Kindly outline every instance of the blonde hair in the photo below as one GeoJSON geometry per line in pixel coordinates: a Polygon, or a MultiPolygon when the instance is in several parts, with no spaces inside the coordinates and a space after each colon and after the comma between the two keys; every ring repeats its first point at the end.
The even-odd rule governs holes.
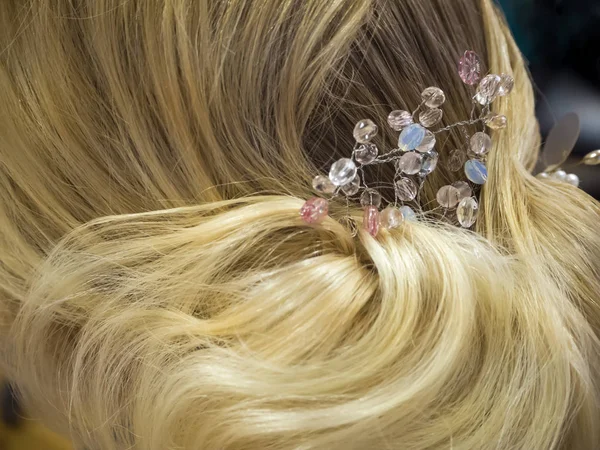
{"type": "MultiPolygon", "coordinates": [[[[538,180],[530,174],[539,145],[532,88],[521,56],[491,0],[341,0],[187,1],[53,0],[5,1],[0,3],[0,303],[3,367],[20,387],[31,411],[87,449],[320,449],[324,448],[591,449],[600,447],[599,385],[600,206],[583,192],[566,184],[538,180]],[[353,123],[364,117],[383,118],[391,108],[417,102],[420,88],[436,83],[449,94],[444,119],[449,123],[468,117],[470,95],[456,75],[455,60],[465,48],[479,51],[491,71],[515,75],[514,95],[496,107],[509,118],[510,128],[496,135],[489,159],[490,180],[481,193],[482,211],[476,233],[424,219],[373,239],[362,230],[357,237],[339,219],[347,206],[333,205],[331,216],[319,227],[306,226],[297,215],[303,199],[311,195],[309,180],[334,157],[348,154],[353,123]]],[[[443,146],[440,167],[424,194],[425,207],[437,188],[458,176],[443,169],[449,150],[462,142],[453,134],[443,146]]],[[[360,215],[359,205],[351,205],[351,214],[360,215]]]]}

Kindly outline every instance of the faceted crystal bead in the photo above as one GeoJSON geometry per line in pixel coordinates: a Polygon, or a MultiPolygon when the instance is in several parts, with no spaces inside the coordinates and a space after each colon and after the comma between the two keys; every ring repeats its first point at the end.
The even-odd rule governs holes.
{"type": "Polygon", "coordinates": [[[437,108],[444,103],[446,98],[444,92],[440,88],[436,87],[429,87],[423,91],[421,95],[423,101],[427,107],[432,108],[437,108]]]}
{"type": "Polygon", "coordinates": [[[478,155],[483,155],[487,154],[490,150],[492,146],[492,141],[490,137],[486,134],[482,132],[477,132],[471,137],[470,142],[470,147],[472,152],[478,155]]]}
{"type": "Polygon", "coordinates": [[[437,202],[444,208],[453,208],[459,203],[460,199],[460,193],[456,187],[448,185],[439,189],[436,195],[437,202]]]}
{"type": "Polygon", "coordinates": [[[490,103],[497,97],[501,81],[501,76],[492,74],[483,78],[479,85],[477,90],[476,99],[481,105],[485,105],[490,103]]]}
{"type": "Polygon", "coordinates": [[[317,191],[321,193],[327,194],[331,194],[335,191],[336,187],[331,181],[330,179],[322,175],[317,175],[313,180],[313,188],[317,191]]]}
{"type": "Polygon", "coordinates": [[[402,224],[404,220],[404,217],[401,211],[396,207],[390,205],[383,210],[380,215],[380,222],[382,227],[389,230],[399,228],[402,224]]]}
{"type": "Polygon", "coordinates": [[[496,130],[503,129],[507,127],[508,120],[507,120],[506,116],[493,113],[489,112],[484,119],[487,126],[492,129],[496,130]]]}
{"type": "Polygon", "coordinates": [[[373,189],[368,189],[363,192],[360,201],[362,206],[366,207],[369,206],[374,206],[375,208],[379,208],[381,204],[382,200],[381,194],[377,191],[373,189]]]}
{"type": "Polygon", "coordinates": [[[366,143],[370,141],[373,137],[377,135],[378,129],[377,125],[372,121],[368,119],[365,119],[358,122],[355,127],[353,134],[356,141],[360,143],[366,143]]]}
{"type": "Polygon", "coordinates": [[[441,121],[443,114],[442,110],[438,108],[433,108],[426,110],[422,111],[419,115],[419,122],[425,127],[430,127],[435,125],[441,121]]]}
{"type": "Polygon", "coordinates": [[[459,74],[464,83],[468,85],[474,85],[480,81],[481,77],[481,61],[479,57],[475,52],[471,51],[466,51],[462,57],[459,62],[459,74]]]}
{"type": "Polygon", "coordinates": [[[337,186],[341,186],[345,185],[349,183],[353,180],[357,173],[357,168],[354,162],[350,159],[346,158],[342,158],[335,162],[330,168],[329,177],[333,184],[337,186]]]}
{"type": "Polygon", "coordinates": [[[418,186],[413,180],[409,178],[403,177],[398,180],[395,187],[398,198],[403,201],[411,201],[415,199],[417,195],[418,191],[418,186]]]}
{"type": "Polygon", "coordinates": [[[457,189],[458,189],[460,195],[459,197],[461,200],[465,198],[473,196],[472,195],[472,190],[468,183],[467,183],[463,181],[458,181],[451,184],[457,189]]]}
{"type": "Polygon", "coordinates": [[[470,197],[466,197],[461,200],[457,208],[457,216],[458,220],[462,227],[466,228],[470,228],[475,222],[477,218],[478,214],[478,203],[474,198],[470,197]]]}
{"type": "Polygon", "coordinates": [[[411,175],[417,174],[421,170],[422,162],[422,158],[421,154],[414,152],[406,153],[400,158],[398,164],[400,170],[406,174],[411,175]]]}
{"type": "Polygon", "coordinates": [[[560,169],[551,174],[551,178],[552,178],[559,181],[566,181],[567,174],[564,170],[560,169]]]}
{"type": "Polygon", "coordinates": [[[578,187],[580,182],[579,177],[575,174],[571,173],[566,176],[565,181],[569,184],[574,185],[572,186],[578,187]]]}
{"type": "Polygon", "coordinates": [[[465,152],[459,149],[454,149],[450,154],[447,165],[448,169],[452,172],[456,172],[460,170],[463,166],[465,162],[466,158],[465,152]]]}
{"type": "Polygon", "coordinates": [[[350,196],[352,196],[358,193],[360,189],[360,179],[358,175],[356,175],[354,179],[349,183],[345,185],[341,188],[345,195],[350,196]]]}
{"type": "Polygon", "coordinates": [[[376,236],[379,230],[380,220],[380,215],[377,206],[366,206],[364,209],[363,222],[363,226],[366,231],[374,237],[376,236]]]}
{"type": "Polygon", "coordinates": [[[434,149],[429,152],[423,154],[421,169],[419,175],[423,177],[428,175],[434,171],[437,166],[439,159],[439,155],[434,149]]]}
{"type": "Polygon", "coordinates": [[[465,169],[465,173],[468,179],[475,184],[482,185],[487,181],[488,174],[487,169],[484,163],[478,160],[472,159],[466,162],[464,167],[465,169]]]}
{"type": "Polygon", "coordinates": [[[369,164],[377,158],[378,154],[378,150],[377,146],[371,143],[366,143],[360,145],[355,151],[355,158],[356,162],[364,165],[369,164]]]}
{"type": "Polygon", "coordinates": [[[388,117],[388,123],[391,128],[396,131],[400,131],[404,128],[412,124],[413,122],[413,118],[411,113],[407,111],[399,110],[395,110],[390,113],[388,117]]]}
{"type": "Polygon", "coordinates": [[[433,149],[436,143],[436,139],[434,134],[430,131],[426,129],[426,133],[421,143],[416,149],[419,152],[424,153],[428,152],[433,149]]]}
{"type": "Polygon", "coordinates": [[[399,148],[403,151],[410,151],[416,149],[422,142],[425,136],[426,132],[425,128],[418,124],[412,124],[403,129],[399,137],[399,148]]]}
{"type": "Polygon", "coordinates": [[[405,205],[405,206],[400,207],[400,211],[401,211],[405,221],[416,221],[417,219],[416,213],[414,211],[411,207],[405,205]]]}
{"type": "Polygon", "coordinates": [[[511,75],[505,74],[503,74],[499,77],[501,77],[501,81],[498,90],[498,95],[500,96],[504,96],[508,95],[512,92],[514,85],[514,79],[511,75]]]}
{"type": "Polygon", "coordinates": [[[307,223],[312,224],[316,224],[322,222],[328,213],[328,203],[325,199],[314,197],[305,202],[300,211],[301,218],[307,223]]]}
{"type": "Polygon", "coordinates": [[[589,153],[584,157],[583,162],[586,165],[591,165],[589,166],[595,165],[599,165],[600,163],[600,150],[596,150],[589,153]]]}

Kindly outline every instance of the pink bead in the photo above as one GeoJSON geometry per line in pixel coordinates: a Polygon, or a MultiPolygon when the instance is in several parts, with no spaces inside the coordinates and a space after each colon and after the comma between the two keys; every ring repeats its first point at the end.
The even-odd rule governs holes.
{"type": "Polygon", "coordinates": [[[377,207],[373,206],[368,206],[364,208],[363,225],[364,229],[370,233],[374,237],[376,236],[379,230],[380,222],[380,215],[377,207]]]}
{"type": "Polygon", "coordinates": [[[313,197],[305,202],[300,210],[300,214],[302,218],[306,223],[313,224],[317,224],[323,221],[328,214],[328,204],[327,200],[317,197],[313,197]]]}
{"type": "Polygon", "coordinates": [[[466,51],[463,56],[460,60],[459,65],[459,74],[464,83],[468,85],[475,85],[480,81],[481,77],[481,61],[479,57],[475,52],[471,51],[466,51]]]}

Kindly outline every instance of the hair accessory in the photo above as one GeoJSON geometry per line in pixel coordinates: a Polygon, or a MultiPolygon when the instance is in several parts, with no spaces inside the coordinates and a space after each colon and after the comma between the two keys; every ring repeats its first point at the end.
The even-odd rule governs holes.
{"type": "MultiPolygon", "coordinates": [[[[440,134],[458,127],[462,130],[465,140],[464,147],[454,150],[449,154],[448,169],[456,173],[463,168],[466,179],[443,187],[437,192],[436,199],[441,208],[455,218],[462,227],[469,228],[476,222],[479,204],[474,194],[487,180],[486,156],[492,146],[492,140],[487,130],[501,130],[507,126],[507,117],[491,112],[490,105],[496,98],[507,95],[512,91],[514,84],[512,76],[506,74],[482,76],[482,62],[474,51],[466,51],[460,60],[458,66],[458,74],[466,85],[477,86],[473,95],[473,106],[470,119],[435,129],[443,117],[442,105],[447,101],[444,91],[437,87],[428,87],[421,94],[421,103],[411,112],[404,110],[394,110],[388,115],[387,124],[392,130],[399,132],[398,147],[382,153],[372,141],[378,133],[378,126],[370,119],[361,120],[356,125],[353,132],[356,143],[349,158],[341,158],[331,165],[328,177],[318,174],[313,181],[313,187],[319,194],[330,194],[332,199],[343,195],[348,199],[358,196],[364,209],[363,228],[375,237],[380,228],[391,229],[400,227],[404,221],[414,221],[417,217],[414,209],[420,209],[419,199],[426,177],[437,168],[439,156],[436,146],[440,134]],[[365,182],[364,167],[391,163],[395,169],[394,186],[395,198],[380,212],[382,193],[365,182]],[[475,126],[479,130],[470,136],[467,126],[475,126]]],[[[328,213],[327,200],[315,197],[308,200],[301,209],[301,216],[308,223],[314,224],[323,221],[328,213]]]]}

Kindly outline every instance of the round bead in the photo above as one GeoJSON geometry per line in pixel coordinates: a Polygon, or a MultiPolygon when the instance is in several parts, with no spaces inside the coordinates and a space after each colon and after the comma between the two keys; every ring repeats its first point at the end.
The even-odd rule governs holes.
{"type": "Polygon", "coordinates": [[[492,146],[492,141],[490,137],[486,134],[482,132],[477,132],[471,137],[470,142],[470,148],[472,152],[478,155],[483,155],[487,154],[490,150],[492,146]]]}
{"type": "Polygon", "coordinates": [[[388,123],[391,128],[396,131],[400,131],[404,128],[412,124],[413,124],[413,118],[411,113],[407,111],[401,110],[395,110],[390,113],[388,117],[388,123]]]}
{"type": "Polygon", "coordinates": [[[305,202],[300,211],[301,218],[307,223],[312,224],[316,224],[322,222],[328,213],[328,203],[325,199],[314,197],[305,202]]]}
{"type": "Polygon", "coordinates": [[[436,139],[434,134],[431,131],[427,130],[426,131],[425,135],[421,143],[416,149],[419,152],[424,153],[428,152],[433,149],[436,143],[436,139]]]}
{"type": "Polygon", "coordinates": [[[565,181],[566,182],[576,187],[578,187],[580,182],[579,177],[575,174],[571,173],[566,176],[565,181]]]}
{"type": "Polygon", "coordinates": [[[329,177],[333,184],[337,186],[342,186],[347,184],[351,182],[355,177],[357,173],[357,168],[354,162],[350,159],[346,158],[342,158],[337,161],[332,165],[329,173],[329,177]]]}
{"type": "Polygon", "coordinates": [[[501,80],[501,76],[492,74],[483,78],[478,87],[476,96],[476,100],[482,105],[486,105],[490,103],[497,97],[500,86],[501,80]]]}
{"type": "Polygon", "coordinates": [[[398,198],[403,201],[411,201],[415,199],[417,195],[418,191],[418,186],[413,180],[409,178],[404,177],[399,179],[396,183],[395,187],[398,198]]]}
{"type": "Polygon", "coordinates": [[[466,228],[470,228],[475,222],[477,218],[479,209],[477,201],[471,197],[466,197],[461,200],[457,208],[457,218],[462,227],[466,228]]]}
{"type": "Polygon", "coordinates": [[[552,178],[559,181],[566,181],[567,174],[564,170],[560,169],[551,174],[551,178],[552,178]]]}
{"type": "Polygon", "coordinates": [[[403,129],[399,137],[399,143],[398,141],[399,148],[403,151],[410,151],[416,149],[422,142],[425,136],[426,132],[425,128],[418,124],[412,124],[403,129]]]}
{"type": "Polygon", "coordinates": [[[364,209],[363,222],[363,226],[366,231],[374,237],[378,234],[380,223],[380,215],[377,206],[366,206],[364,209]]]}
{"type": "Polygon", "coordinates": [[[596,150],[589,153],[584,157],[583,162],[586,165],[599,165],[600,163],[600,150],[596,150]]]}
{"type": "Polygon", "coordinates": [[[433,172],[437,166],[439,159],[439,155],[434,149],[429,152],[423,154],[422,161],[421,169],[419,173],[420,176],[426,176],[433,172]]]}
{"type": "Polygon", "coordinates": [[[484,119],[486,124],[490,129],[497,130],[503,129],[507,127],[508,120],[507,120],[506,116],[493,113],[488,113],[484,119]]]}
{"type": "Polygon", "coordinates": [[[453,208],[459,203],[460,199],[460,193],[456,187],[448,185],[439,189],[436,195],[437,202],[444,208],[453,208]]]}
{"type": "Polygon", "coordinates": [[[482,185],[487,181],[488,174],[487,169],[484,163],[478,160],[472,159],[466,162],[464,167],[465,169],[465,173],[468,179],[475,184],[482,185]]]}
{"type": "Polygon", "coordinates": [[[377,125],[369,119],[365,119],[358,122],[355,127],[353,135],[356,141],[360,143],[366,143],[370,141],[373,137],[377,135],[378,129],[377,125]]]}
{"type": "Polygon", "coordinates": [[[423,101],[427,107],[432,108],[437,108],[445,102],[446,98],[444,92],[440,88],[436,87],[429,87],[423,91],[421,95],[423,101]]]}
{"type": "Polygon", "coordinates": [[[500,75],[501,80],[498,89],[498,95],[500,96],[504,96],[509,95],[512,91],[514,87],[514,79],[511,75],[505,74],[500,75]]]}
{"type": "Polygon", "coordinates": [[[369,206],[373,206],[379,208],[381,204],[382,200],[381,194],[377,191],[373,189],[367,189],[362,193],[360,201],[362,206],[366,207],[369,206]]]}
{"type": "Polygon", "coordinates": [[[317,191],[321,193],[327,194],[331,194],[335,191],[336,187],[331,181],[330,179],[322,175],[317,175],[313,180],[312,187],[317,191]]]}
{"type": "Polygon", "coordinates": [[[401,211],[405,221],[416,221],[417,219],[416,213],[414,211],[411,207],[405,205],[405,206],[400,207],[400,211],[401,211]]]}
{"type": "Polygon", "coordinates": [[[549,174],[545,172],[542,172],[535,176],[540,179],[549,179],[550,177],[550,175],[549,174]]]}
{"type": "Polygon", "coordinates": [[[380,215],[380,223],[382,227],[389,230],[399,228],[402,224],[404,220],[404,217],[401,211],[396,207],[390,205],[383,210],[380,215]]]}
{"type": "Polygon", "coordinates": [[[417,174],[421,170],[422,162],[422,158],[421,154],[414,152],[406,153],[400,158],[398,164],[400,170],[406,174],[411,175],[417,174]]]}
{"type": "Polygon", "coordinates": [[[459,74],[464,83],[468,85],[474,85],[480,81],[481,77],[481,61],[479,57],[475,52],[471,51],[466,51],[462,57],[459,62],[459,74]]]}
{"type": "Polygon", "coordinates": [[[358,193],[360,189],[360,179],[358,175],[356,175],[354,179],[349,183],[345,185],[341,188],[345,195],[350,196],[352,196],[358,193]]]}
{"type": "Polygon", "coordinates": [[[442,110],[438,108],[433,108],[426,110],[422,111],[419,115],[419,122],[425,127],[430,127],[435,125],[441,121],[443,114],[442,110]]]}
{"type": "Polygon", "coordinates": [[[450,154],[447,165],[448,169],[452,172],[456,172],[460,170],[463,166],[465,162],[466,156],[465,152],[459,149],[454,149],[450,154]]]}
{"type": "Polygon", "coordinates": [[[472,190],[468,183],[467,183],[463,181],[457,181],[452,184],[453,188],[454,187],[459,191],[460,197],[459,197],[461,200],[465,198],[473,196],[472,195],[472,190]]]}
{"type": "Polygon", "coordinates": [[[356,162],[364,165],[369,164],[377,158],[378,154],[378,150],[377,146],[371,143],[366,143],[361,145],[355,150],[354,154],[356,162]]]}

